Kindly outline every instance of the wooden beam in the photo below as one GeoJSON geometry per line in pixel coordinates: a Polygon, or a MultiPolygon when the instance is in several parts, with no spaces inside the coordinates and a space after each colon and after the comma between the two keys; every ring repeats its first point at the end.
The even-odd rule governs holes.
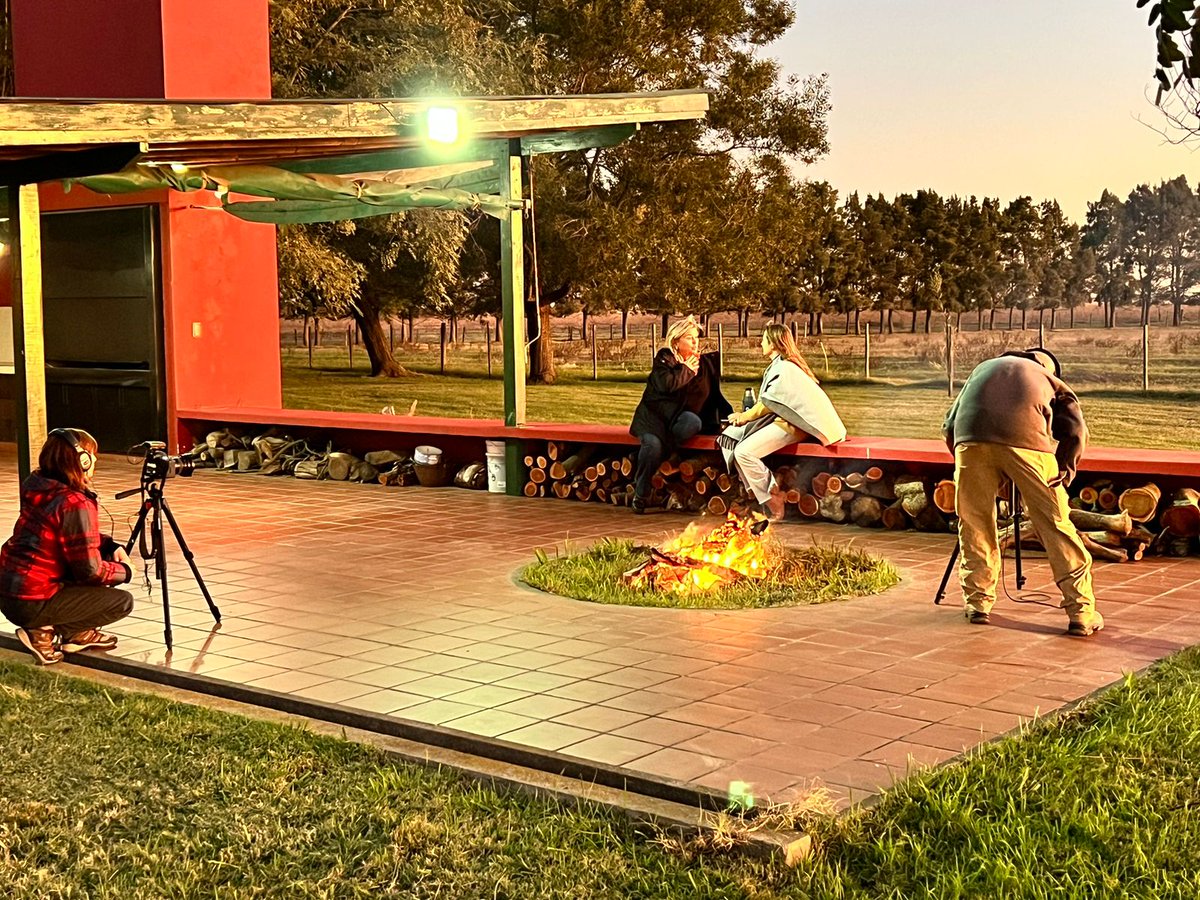
{"type": "Polygon", "coordinates": [[[629,138],[636,132],[638,124],[620,124],[607,126],[554,133],[522,138],[522,152],[526,155],[546,154],[614,146],[629,138]]]}
{"type": "Polygon", "coordinates": [[[423,142],[423,117],[431,106],[453,104],[460,112],[464,130],[475,139],[492,139],[622,124],[702,119],[708,108],[707,94],[702,91],[670,91],[653,93],[539,97],[313,101],[243,103],[91,102],[7,100],[0,103],[0,147],[45,146],[122,142],[195,143],[230,140],[245,141],[283,139],[401,137],[416,143],[423,142]]]}
{"type": "Polygon", "coordinates": [[[6,189],[12,240],[10,250],[12,267],[13,331],[15,373],[15,403],[19,477],[22,482],[36,466],[37,455],[47,433],[47,421],[41,265],[40,212],[37,185],[23,185],[6,189]]]}
{"type": "MultiPolygon", "coordinates": [[[[500,266],[503,340],[504,414],[505,426],[520,426],[526,423],[526,334],[524,308],[523,210],[516,208],[500,219],[500,266]]],[[[508,157],[501,169],[501,198],[523,200],[521,147],[519,139],[509,140],[508,157]]],[[[506,447],[506,493],[516,497],[522,493],[523,479],[516,476],[523,471],[520,442],[509,440],[506,447]]]]}
{"type": "Polygon", "coordinates": [[[48,152],[16,160],[0,160],[0,184],[7,185],[31,184],[117,172],[136,160],[145,146],[139,143],[117,143],[78,150],[48,152]]]}

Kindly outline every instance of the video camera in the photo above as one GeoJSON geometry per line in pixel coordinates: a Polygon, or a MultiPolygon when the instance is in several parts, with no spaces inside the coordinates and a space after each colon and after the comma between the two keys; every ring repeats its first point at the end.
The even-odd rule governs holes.
{"type": "Polygon", "coordinates": [[[130,449],[129,456],[131,462],[135,462],[139,451],[143,451],[141,482],[147,484],[176,476],[189,477],[195,472],[196,460],[188,454],[173,456],[166,453],[166,443],[159,441],[146,441],[130,449]]]}

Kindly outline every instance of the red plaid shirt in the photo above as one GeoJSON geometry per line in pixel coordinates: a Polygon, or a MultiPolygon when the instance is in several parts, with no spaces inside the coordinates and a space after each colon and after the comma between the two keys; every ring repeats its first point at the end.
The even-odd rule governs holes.
{"type": "Polygon", "coordinates": [[[93,493],[76,491],[59,481],[46,478],[34,471],[21,487],[21,510],[12,536],[0,549],[0,596],[27,601],[44,601],[50,599],[66,584],[109,586],[124,583],[130,579],[131,571],[125,564],[106,560],[101,558],[97,499],[93,493]]]}

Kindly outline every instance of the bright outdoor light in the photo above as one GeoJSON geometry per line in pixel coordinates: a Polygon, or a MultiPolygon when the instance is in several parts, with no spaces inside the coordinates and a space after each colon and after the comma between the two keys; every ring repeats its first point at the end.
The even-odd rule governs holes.
{"type": "Polygon", "coordinates": [[[426,127],[428,140],[439,143],[450,144],[458,140],[459,134],[459,119],[457,109],[446,107],[429,107],[426,114],[426,127]]]}
{"type": "Polygon", "coordinates": [[[170,168],[174,173],[178,174],[182,174],[187,172],[189,167],[184,164],[178,163],[170,163],[170,168]]]}

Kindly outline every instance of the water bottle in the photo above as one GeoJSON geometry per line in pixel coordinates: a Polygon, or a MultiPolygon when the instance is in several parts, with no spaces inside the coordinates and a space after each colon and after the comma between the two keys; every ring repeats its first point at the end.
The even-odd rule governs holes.
{"type": "Polygon", "coordinates": [[[742,411],[748,410],[753,407],[756,401],[755,393],[753,387],[747,387],[743,396],[742,407],[742,411]]]}

